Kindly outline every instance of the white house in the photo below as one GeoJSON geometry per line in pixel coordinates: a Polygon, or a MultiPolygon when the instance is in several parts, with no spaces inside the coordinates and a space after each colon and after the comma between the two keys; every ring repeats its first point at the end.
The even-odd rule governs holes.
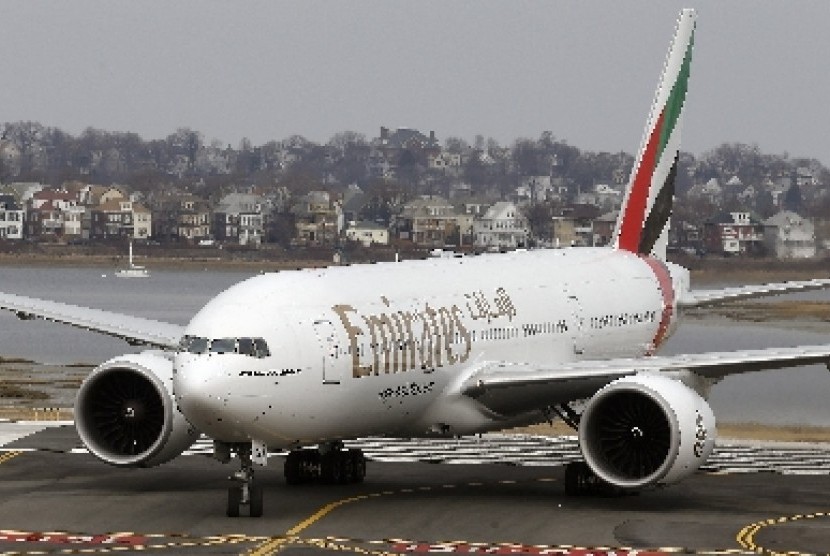
{"type": "Polygon", "coordinates": [[[816,254],[816,245],[814,224],[791,211],[782,211],[764,221],[764,241],[770,252],[778,258],[813,258],[816,254]]]}
{"type": "Polygon", "coordinates": [[[475,221],[473,225],[474,245],[479,248],[490,249],[513,249],[527,246],[529,235],[529,224],[527,220],[521,213],[516,205],[511,202],[498,202],[491,206],[481,218],[475,221]]]}
{"type": "Polygon", "coordinates": [[[0,239],[22,239],[24,231],[24,221],[26,212],[23,208],[16,204],[11,196],[0,196],[0,239]]]}
{"type": "Polygon", "coordinates": [[[222,198],[214,212],[214,233],[217,239],[224,241],[237,241],[241,245],[259,245],[264,235],[264,210],[266,206],[265,199],[258,195],[239,193],[231,193],[222,198]]]}
{"type": "Polygon", "coordinates": [[[384,245],[389,245],[389,233],[388,229],[375,223],[362,221],[353,223],[346,229],[345,234],[347,239],[353,241],[359,241],[364,247],[368,247],[373,244],[384,245]]]}

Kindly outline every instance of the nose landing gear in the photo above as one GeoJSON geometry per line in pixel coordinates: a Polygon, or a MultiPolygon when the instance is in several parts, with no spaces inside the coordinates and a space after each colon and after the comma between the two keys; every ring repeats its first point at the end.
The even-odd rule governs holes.
{"type": "Polygon", "coordinates": [[[241,444],[233,447],[239,458],[241,469],[229,477],[233,484],[228,489],[227,509],[226,513],[228,517],[240,517],[240,507],[248,507],[249,517],[261,517],[263,513],[263,491],[261,486],[254,481],[254,470],[250,444],[241,444]]]}

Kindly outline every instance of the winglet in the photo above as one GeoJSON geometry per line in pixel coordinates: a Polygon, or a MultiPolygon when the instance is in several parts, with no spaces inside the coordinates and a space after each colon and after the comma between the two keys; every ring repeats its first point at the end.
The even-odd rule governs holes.
{"type": "Polygon", "coordinates": [[[615,248],[646,255],[653,255],[664,259],[669,218],[671,214],[678,155],[680,146],[680,132],[691,64],[696,16],[695,10],[687,9],[681,12],[676,29],[647,123],[637,159],[633,167],[628,187],[617,224],[614,244],[615,248]]]}

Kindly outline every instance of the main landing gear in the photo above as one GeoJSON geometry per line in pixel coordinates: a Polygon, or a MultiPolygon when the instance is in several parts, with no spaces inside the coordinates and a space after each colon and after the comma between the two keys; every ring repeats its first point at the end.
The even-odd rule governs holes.
{"type": "MultiPolygon", "coordinates": [[[[366,473],[366,461],[362,451],[357,449],[344,449],[342,442],[334,442],[321,445],[320,449],[303,449],[290,452],[285,462],[284,472],[287,484],[300,484],[318,480],[328,484],[362,483],[366,473]]],[[[247,508],[247,512],[250,517],[261,517],[263,513],[263,488],[254,479],[254,464],[265,466],[267,462],[267,446],[263,443],[255,441],[251,443],[225,443],[217,441],[214,444],[214,457],[222,463],[229,463],[235,453],[240,463],[240,470],[229,477],[231,485],[228,489],[227,507],[226,511],[227,517],[239,517],[243,508],[247,508]]]]}
{"type": "Polygon", "coordinates": [[[360,449],[344,449],[342,443],[337,442],[324,445],[319,449],[304,449],[291,451],[286,459],[284,467],[284,475],[287,483],[291,485],[307,483],[318,480],[328,484],[342,484],[363,482],[366,471],[365,457],[360,449]]]}

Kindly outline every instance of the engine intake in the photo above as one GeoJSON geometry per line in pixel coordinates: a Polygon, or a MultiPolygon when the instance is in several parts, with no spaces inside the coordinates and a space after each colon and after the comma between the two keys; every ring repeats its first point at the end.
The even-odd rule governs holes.
{"type": "Polygon", "coordinates": [[[643,374],[616,380],[595,394],[583,412],[579,428],[580,447],[586,462],[595,474],[605,481],[617,487],[635,489],[655,484],[666,484],[678,481],[697,470],[706,460],[714,447],[715,434],[715,419],[710,407],[702,397],[681,382],[664,376],[653,374],[643,374]]]}
{"type": "Polygon", "coordinates": [[[199,434],[176,408],[172,393],[173,363],[171,357],[163,352],[148,351],[114,358],[99,366],[83,381],[76,398],[75,409],[76,428],[85,446],[100,459],[113,465],[149,467],[163,463],[177,456],[194,443],[199,434]]]}

